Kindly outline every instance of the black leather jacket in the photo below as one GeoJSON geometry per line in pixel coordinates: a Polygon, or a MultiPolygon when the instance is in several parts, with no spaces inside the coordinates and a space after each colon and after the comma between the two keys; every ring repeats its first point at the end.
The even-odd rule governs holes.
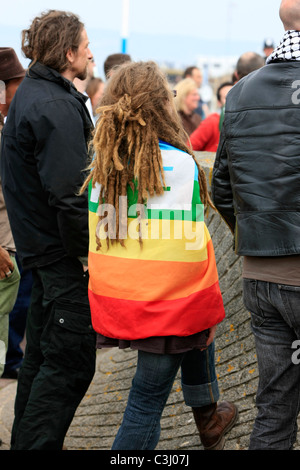
{"type": "Polygon", "coordinates": [[[87,194],[80,196],[76,195],[84,179],[83,171],[87,165],[87,143],[93,126],[86,107],[84,96],[75,89],[71,83],[54,70],[36,62],[30,69],[17,91],[10,107],[7,119],[3,129],[1,147],[1,173],[3,190],[14,239],[23,268],[30,268],[42,266],[58,260],[64,256],[86,256],[88,252],[88,201],[87,194]]]}
{"type": "Polygon", "coordinates": [[[232,88],[227,96],[225,118],[213,171],[212,186],[212,198],[218,210],[235,235],[235,250],[238,255],[261,256],[280,256],[300,254],[300,62],[285,62],[269,64],[245,77],[232,88]]]}

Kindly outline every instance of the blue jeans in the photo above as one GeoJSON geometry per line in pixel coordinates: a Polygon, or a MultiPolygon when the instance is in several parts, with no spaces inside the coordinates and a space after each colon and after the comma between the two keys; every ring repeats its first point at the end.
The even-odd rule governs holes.
{"type": "Polygon", "coordinates": [[[248,279],[244,279],[244,302],[246,307],[251,313],[251,324],[255,339],[259,373],[259,381],[256,400],[258,412],[250,440],[249,450],[266,449],[287,450],[292,448],[296,439],[297,427],[297,417],[299,412],[300,392],[300,367],[293,358],[295,343],[300,337],[300,287],[276,284],[248,279]]]}
{"type": "Polygon", "coordinates": [[[181,367],[181,380],[184,399],[187,406],[196,407],[204,406],[218,401],[219,393],[217,380],[215,372],[214,351],[214,342],[204,351],[194,350],[178,354],[168,354],[164,355],[139,351],[136,373],[134,377],[122,423],[111,450],[154,450],[160,438],[160,419],[179,368],[181,367]]]}
{"type": "Polygon", "coordinates": [[[6,362],[4,370],[4,373],[10,373],[20,368],[23,361],[23,352],[20,345],[24,337],[27,317],[32,287],[32,275],[31,271],[23,270],[17,255],[15,256],[21,277],[17,298],[13,309],[9,315],[9,332],[8,349],[6,355],[6,362]]]}

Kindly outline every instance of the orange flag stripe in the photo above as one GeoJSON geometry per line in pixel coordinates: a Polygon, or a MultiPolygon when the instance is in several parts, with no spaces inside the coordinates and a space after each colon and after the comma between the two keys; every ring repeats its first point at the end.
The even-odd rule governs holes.
{"type": "Polygon", "coordinates": [[[214,258],[212,241],[210,240],[207,245],[207,252],[208,258],[204,261],[192,263],[148,260],[138,260],[115,257],[89,252],[89,267],[93,275],[89,287],[94,294],[122,299],[142,301],[173,300],[185,297],[205,289],[209,287],[218,281],[218,275],[215,263],[213,262],[214,258]],[[166,279],[172,279],[172,282],[166,282],[166,279]],[[126,272],[127,276],[122,275],[126,272]],[[118,289],[114,288],[117,284],[118,289]],[[169,288],[173,285],[174,289],[169,288]],[[112,283],[109,282],[113,279],[112,283]]]}

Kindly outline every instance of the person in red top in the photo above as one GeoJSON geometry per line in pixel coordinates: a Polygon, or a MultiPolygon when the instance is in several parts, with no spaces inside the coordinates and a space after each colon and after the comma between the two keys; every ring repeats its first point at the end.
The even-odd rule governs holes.
{"type": "MultiPolygon", "coordinates": [[[[197,128],[190,136],[190,145],[194,151],[201,151],[216,152],[218,146],[220,135],[220,115],[219,111],[214,113],[210,114],[207,118],[203,120],[197,128]]],[[[221,110],[225,103],[227,94],[233,86],[233,82],[224,82],[218,87],[217,94],[218,106],[221,110]]]]}

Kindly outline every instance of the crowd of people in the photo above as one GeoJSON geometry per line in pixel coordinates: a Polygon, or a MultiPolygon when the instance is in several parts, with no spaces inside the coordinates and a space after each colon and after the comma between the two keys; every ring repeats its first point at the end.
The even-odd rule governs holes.
{"type": "Polygon", "coordinates": [[[251,324],[256,343],[259,372],[257,399],[258,411],[248,449],[292,449],[296,439],[300,389],[299,367],[291,361],[292,343],[299,338],[300,255],[299,184],[300,158],[297,129],[299,108],[292,100],[300,64],[300,0],[282,0],[279,13],[286,34],[278,47],[266,40],[265,57],[251,51],[241,55],[231,78],[220,84],[216,92],[217,110],[211,113],[199,94],[202,77],[198,66],[189,66],[173,89],[155,61],[136,62],[127,54],[110,54],[104,64],[104,80],[94,76],[95,62],[84,23],[73,13],[51,10],[36,17],[22,33],[22,52],[31,62],[25,71],[12,48],[0,47],[0,80],[5,90],[0,89],[1,160],[0,209],[0,346],[5,345],[5,360],[0,360],[0,376],[18,378],[11,442],[11,450],[61,450],[72,419],[93,378],[97,349],[114,347],[137,349],[138,361],[122,423],[113,443],[112,450],[154,450],[159,442],[161,417],[175,378],[180,369],[184,402],[191,408],[204,450],[223,450],[226,434],[238,420],[238,407],[229,401],[220,401],[214,354],[214,342],[217,326],[225,317],[212,239],[205,222],[205,210],[208,206],[218,211],[234,235],[234,251],[243,258],[244,303],[251,314],[251,324]],[[195,151],[216,152],[210,194],[204,172],[195,156],[195,151]],[[25,355],[20,346],[25,337],[25,355]]]}

